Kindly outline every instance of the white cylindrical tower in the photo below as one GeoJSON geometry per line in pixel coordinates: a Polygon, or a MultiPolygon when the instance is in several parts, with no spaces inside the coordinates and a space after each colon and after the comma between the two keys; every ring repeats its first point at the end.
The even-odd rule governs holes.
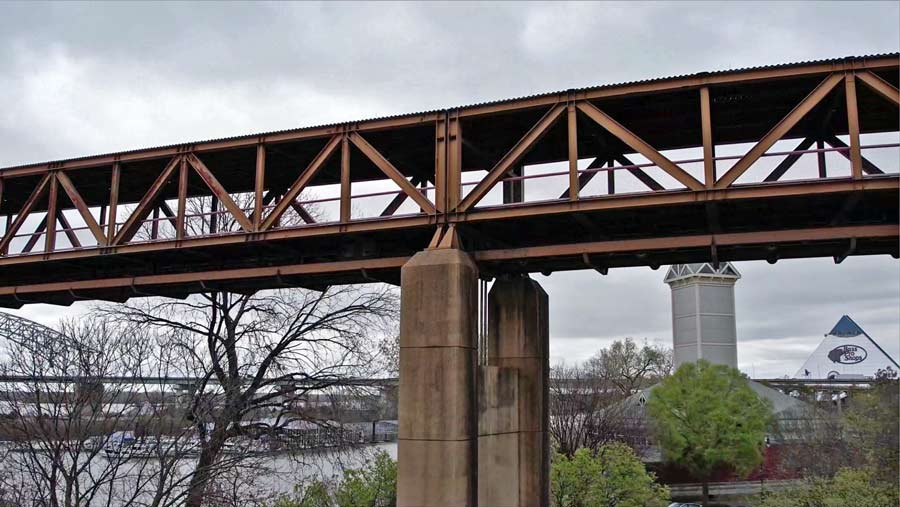
{"type": "Polygon", "coordinates": [[[736,328],[734,289],[735,284],[741,276],[731,263],[722,263],[717,270],[709,263],[672,265],[663,280],[671,287],[674,361],[675,368],[684,363],[704,359],[713,363],[737,367],[736,328]]]}

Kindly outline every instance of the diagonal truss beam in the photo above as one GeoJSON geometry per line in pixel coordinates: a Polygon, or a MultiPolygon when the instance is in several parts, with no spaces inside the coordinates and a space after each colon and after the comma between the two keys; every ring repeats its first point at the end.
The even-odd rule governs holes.
{"type": "Polygon", "coordinates": [[[615,137],[646,158],[691,190],[700,190],[704,188],[703,184],[647,143],[591,103],[587,101],[576,104],[580,110],[615,137]]]}
{"type": "MultiPolygon", "coordinates": [[[[627,171],[653,191],[657,191],[666,189],[661,184],[640,168],[634,167],[627,167],[627,171]]],[[[632,166],[637,165],[623,154],[618,154],[613,159],[624,166],[632,166]]]]}
{"type": "Polygon", "coordinates": [[[827,77],[792,110],[780,121],[755,145],[724,174],[720,178],[714,186],[718,189],[725,188],[731,185],[773,145],[785,135],[805,116],[829,94],[844,78],[842,74],[832,74],[827,77]]]}
{"type": "Polygon", "coordinates": [[[397,184],[405,194],[411,198],[428,214],[435,214],[436,210],[432,202],[420,193],[418,189],[409,182],[403,174],[359,134],[353,132],[349,134],[349,140],[372,162],[387,176],[397,184]]]}
{"type": "Polygon", "coordinates": [[[26,243],[22,248],[21,253],[30,253],[34,248],[42,235],[46,232],[47,222],[47,216],[46,213],[38,224],[26,243]]]}
{"type": "MultiPolygon", "coordinates": [[[[262,167],[260,170],[260,152],[265,153],[269,151],[292,161],[296,161],[297,157],[284,152],[273,146],[267,146],[264,148],[258,148],[257,161],[257,170],[256,179],[261,179],[260,183],[264,185],[265,177],[265,163],[266,155],[262,155],[262,167]]],[[[260,221],[262,223],[265,207],[269,205],[289,188],[286,184],[282,186],[270,188],[264,194],[262,198],[262,205],[260,208],[260,221]]],[[[317,221],[301,201],[297,201],[298,196],[291,205],[304,221],[310,224],[317,223],[317,221]]],[[[254,210],[250,216],[251,222],[256,212],[254,208],[254,210]]]]}
{"type": "Polygon", "coordinates": [[[21,227],[30,214],[39,199],[43,196],[47,189],[52,174],[47,173],[38,183],[19,211],[16,218],[5,232],[5,235],[0,240],[0,252],[6,252],[9,244],[12,240],[16,233],[21,227]]]}
{"type": "Polygon", "coordinates": [[[65,193],[78,211],[81,217],[97,241],[98,245],[105,245],[107,240],[100,225],[94,218],[85,202],[69,177],[64,172],[60,171],[56,176],[65,193]]]}
{"type": "MultiPolygon", "coordinates": [[[[402,205],[409,197],[405,192],[401,192],[396,195],[380,214],[381,217],[392,216],[402,205]]],[[[411,180],[412,185],[419,185],[422,181],[417,177],[413,177],[411,180]]]]}
{"type": "MultiPolygon", "coordinates": [[[[312,215],[300,202],[294,200],[290,205],[304,221],[310,224],[317,223],[316,219],[312,215]]],[[[278,192],[271,189],[264,194],[262,201],[262,208],[271,204],[278,196],[278,192]]],[[[254,210],[250,216],[252,222],[256,211],[254,210]]]]}
{"type": "Polygon", "coordinates": [[[177,230],[178,226],[178,217],[177,212],[172,210],[172,209],[166,201],[160,201],[158,208],[162,213],[168,220],[173,229],[177,230]]]}
{"type": "Polygon", "coordinates": [[[260,230],[266,230],[272,227],[280,218],[291,205],[299,194],[304,189],[323,166],[341,143],[342,135],[333,135],[323,148],[289,188],[278,202],[273,210],[265,219],[260,226],[260,230]]]}
{"type": "Polygon", "coordinates": [[[471,208],[481,200],[511,168],[515,166],[527,153],[549,130],[567,107],[565,104],[557,104],[548,111],[501,159],[463,200],[458,207],[458,212],[464,212],[471,208]]]}
{"type": "MultiPolygon", "coordinates": [[[[799,159],[804,153],[792,153],[787,156],[778,166],[776,166],[764,180],[764,182],[770,182],[779,180],[799,159]]],[[[813,137],[807,137],[800,142],[792,151],[797,152],[809,149],[816,141],[813,137]]]]}
{"type": "Polygon", "coordinates": [[[883,97],[896,105],[900,105],[900,91],[889,83],[870,71],[865,71],[856,74],[856,77],[874,91],[883,97]]]}
{"type": "Polygon", "coordinates": [[[193,153],[190,153],[185,155],[187,161],[204,182],[244,231],[249,232],[254,232],[254,227],[250,220],[241,208],[236,204],[227,191],[215,177],[206,165],[193,153]]]}
{"type": "MultiPolygon", "coordinates": [[[[49,215],[45,214],[40,221],[26,243],[21,250],[20,254],[26,254],[32,252],[35,247],[42,236],[47,233],[48,219],[49,215]]],[[[73,247],[78,248],[82,247],[81,243],[67,218],[62,210],[57,210],[55,215],[57,220],[62,226],[63,233],[66,235],[73,247]]],[[[49,253],[49,250],[44,250],[49,253]]]]}
{"type": "Polygon", "coordinates": [[[179,166],[182,156],[177,156],[172,158],[139,202],[135,210],[131,213],[129,217],[120,229],[117,235],[113,238],[112,245],[118,245],[128,241],[136,234],[142,222],[154,207],[155,203],[161,191],[172,175],[175,168],[179,166]]]}
{"type": "Polygon", "coordinates": [[[316,222],[315,218],[310,214],[306,208],[296,201],[292,201],[291,206],[301,219],[305,222],[309,224],[317,223],[316,222]]]}
{"type": "MultiPolygon", "coordinates": [[[[842,156],[850,160],[850,153],[846,149],[850,147],[837,137],[833,135],[826,135],[823,140],[833,148],[843,148],[846,150],[841,150],[837,152],[842,156]]],[[[882,170],[869,160],[861,155],[862,171],[871,175],[884,174],[884,171],[882,170]]]]}
{"type": "MultiPolygon", "coordinates": [[[[592,171],[590,172],[581,172],[578,177],[577,186],[579,193],[598,173],[598,171],[592,171]]],[[[590,165],[585,168],[585,170],[590,170],[600,168],[605,164],[605,157],[599,156],[592,161],[590,165]]],[[[567,188],[560,196],[559,199],[569,198],[570,194],[571,188],[567,188]]]]}
{"type": "Polygon", "coordinates": [[[62,210],[59,210],[57,214],[57,219],[62,226],[64,233],[74,249],[75,248],[81,248],[82,245],[71,225],[67,218],[62,210]]]}
{"type": "MultiPolygon", "coordinates": [[[[643,183],[652,190],[664,190],[664,187],[651,176],[639,167],[628,167],[627,171],[643,183]]],[[[578,178],[578,190],[583,189],[600,171],[593,171],[591,172],[582,172],[578,178]]],[[[596,158],[585,170],[601,168],[608,160],[602,156],[596,158]]],[[[614,157],[614,159],[624,166],[631,166],[636,165],[623,154],[614,157]]],[[[570,188],[565,191],[558,198],[563,199],[569,197],[570,193],[570,188]]]]}

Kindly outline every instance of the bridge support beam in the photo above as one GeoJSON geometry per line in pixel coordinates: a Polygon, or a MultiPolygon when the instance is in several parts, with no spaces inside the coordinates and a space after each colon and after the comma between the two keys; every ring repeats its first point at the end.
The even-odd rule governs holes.
{"type": "Polygon", "coordinates": [[[450,248],[429,250],[418,253],[403,266],[401,273],[400,380],[397,507],[476,507],[477,467],[476,391],[477,267],[466,253],[450,248]]]}
{"type": "Polygon", "coordinates": [[[488,319],[487,366],[481,368],[479,386],[478,491],[479,505],[486,507],[537,507],[549,505],[549,414],[548,410],[549,336],[548,297],[539,284],[527,276],[497,279],[488,296],[488,319]]]}

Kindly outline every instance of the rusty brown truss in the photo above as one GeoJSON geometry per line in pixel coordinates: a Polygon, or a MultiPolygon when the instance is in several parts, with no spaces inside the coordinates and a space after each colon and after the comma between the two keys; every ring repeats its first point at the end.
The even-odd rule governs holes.
{"type": "Polygon", "coordinates": [[[893,54],[703,74],[586,89],[409,115],[133,151],[0,169],[0,305],[13,307],[32,302],[67,304],[80,299],[122,300],[145,295],[181,296],[214,288],[243,291],[285,286],[320,287],[336,283],[397,282],[400,266],[416,252],[431,245],[457,245],[473,253],[485,278],[504,273],[608,268],[683,262],[833,256],[837,262],[852,254],[898,254],[898,145],[899,55],[893,54]],[[814,162],[813,176],[796,179],[800,159],[814,162]],[[528,192],[547,189],[553,179],[563,191],[534,198],[528,192]],[[360,214],[359,202],[381,199],[377,210],[360,214]],[[534,167],[557,162],[556,169],[534,172],[534,167]],[[775,146],[784,140],[795,140],[792,150],[775,146]],[[676,156],[675,150],[695,150],[694,156],[676,156]],[[888,153],[889,165],[872,155],[888,153]],[[835,159],[847,167],[836,173],[835,159]]]}

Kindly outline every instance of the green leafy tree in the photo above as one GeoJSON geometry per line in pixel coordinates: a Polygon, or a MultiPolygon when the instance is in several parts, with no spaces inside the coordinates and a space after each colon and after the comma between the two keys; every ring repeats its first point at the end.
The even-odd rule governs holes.
{"type": "Polygon", "coordinates": [[[302,488],[297,488],[296,493],[292,496],[285,496],[275,501],[272,507],[336,507],[334,502],[328,485],[324,482],[316,480],[302,488]]]}
{"type": "Polygon", "coordinates": [[[695,363],[685,363],[670,377],[653,390],[647,404],[647,410],[653,421],[656,440],[666,459],[686,468],[703,483],[704,502],[709,500],[708,483],[714,470],[722,466],[732,467],[738,475],[746,475],[762,462],[766,432],[772,420],[771,404],[757,395],[751,388],[747,379],[737,369],[701,360],[695,363]]]}
{"type": "Polygon", "coordinates": [[[811,479],[802,486],[788,490],[763,494],[759,500],[753,503],[753,507],[895,507],[900,504],[896,483],[886,483],[878,479],[877,474],[872,468],[856,469],[845,468],[839,471],[833,479],[811,479]]]}
{"type": "Polygon", "coordinates": [[[380,451],[360,469],[345,470],[342,481],[336,486],[320,481],[314,481],[296,490],[294,494],[280,498],[271,507],[396,507],[396,482],[397,472],[396,463],[385,451],[380,451]]]}
{"type": "Polygon", "coordinates": [[[865,462],[877,472],[877,479],[883,482],[895,485],[900,474],[900,435],[897,430],[900,425],[900,396],[898,396],[898,384],[893,375],[878,375],[877,380],[869,391],[855,393],[851,398],[850,405],[845,417],[849,435],[864,455],[865,462]]]}
{"type": "Polygon", "coordinates": [[[596,453],[584,448],[580,449],[571,457],[558,453],[554,457],[551,470],[551,494],[555,507],[651,507],[664,506],[669,499],[669,492],[667,488],[656,483],[654,475],[646,471],[644,465],[629,446],[619,443],[611,443],[599,447],[596,453]]]}
{"type": "Polygon", "coordinates": [[[396,463],[385,451],[380,451],[366,467],[356,470],[349,470],[345,472],[343,480],[337,490],[335,495],[338,507],[392,507],[396,505],[396,492],[397,470],[396,463]]]}

